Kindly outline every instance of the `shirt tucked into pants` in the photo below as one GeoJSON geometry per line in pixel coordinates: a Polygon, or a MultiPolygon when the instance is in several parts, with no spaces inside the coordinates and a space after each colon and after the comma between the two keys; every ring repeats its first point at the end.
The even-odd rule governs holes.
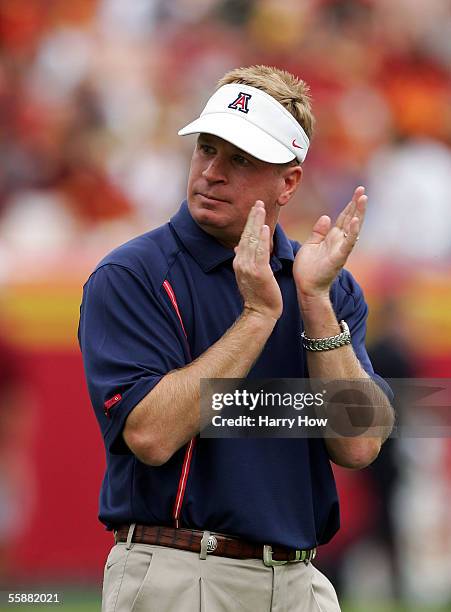
{"type": "Polygon", "coordinates": [[[310,563],[298,562],[268,567],[259,559],[248,559],[240,560],[208,554],[206,559],[201,559],[199,553],[152,545],[120,542],[112,548],[105,567],[102,608],[102,612],[323,612],[341,612],[333,586],[326,577],[310,563]]]}

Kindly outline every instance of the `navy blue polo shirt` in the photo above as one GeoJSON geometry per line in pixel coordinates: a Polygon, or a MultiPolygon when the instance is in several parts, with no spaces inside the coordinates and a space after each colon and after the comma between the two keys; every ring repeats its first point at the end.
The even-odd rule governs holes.
{"type": "MultiPolygon", "coordinates": [[[[117,248],[102,260],[84,286],[79,335],[90,396],[104,438],[107,467],[101,490],[99,519],[110,529],[117,525],[134,522],[152,525],[170,525],[185,451],[181,448],[161,467],[148,466],[139,461],[124,444],[122,433],[127,416],[136,405],[169,371],[183,367],[217,341],[242,313],[242,303],[232,266],[233,254],[196,225],[185,202],[170,222],[117,248]],[[185,331],[163,283],[167,280],[174,291],[185,331]]],[[[180,514],[180,526],[232,534],[250,540],[298,548],[309,548],[328,541],[339,528],[339,507],[333,475],[323,439],[207,439],[199,438],[194,448],[180,514]]],[[[278,224],[275,231],[271,265],[283,296],[283,313],[249,375],[256,378],[301,378],[307,376],[306,361],[300,339],[303,328],[292,273],[293,259],[300,245],[289,240],[278,224]]],[[[367,309],[361,290],[349,272],[342,271],[333,286],[331,297],[338,320],[345,319],[351,329],[353,347],[364,369],[371,375],[373,370],[364,345],[367,309]]]]}

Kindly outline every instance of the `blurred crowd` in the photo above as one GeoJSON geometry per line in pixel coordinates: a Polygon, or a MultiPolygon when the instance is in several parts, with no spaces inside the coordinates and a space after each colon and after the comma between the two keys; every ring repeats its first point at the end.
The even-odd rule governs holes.
{"type": "MultiPolygon", "coordinates": [[[[380,304],[379,337],[374,337],[373,358],[380,359],[379,372],[388,377],[439,375],[437,349],[440,345],[448,372],[451,322],[442,283],[431,292],[430,277],[451,267],[451,0],[132,0],[0,0],[0,286],[12,282],[22,260],[31,279],[54,262],[62,262],[68,278],[83,256],[83,278],[103,254],[122,242],[167,220],[183,200],[193,138],[179,138],[176,131],[198,114],[218,79],[232,67],[264,63],[284,68],[305,79],[310,86],[317,123],[297,200],[283,211],[282,222],[291,237],[303,240],[320,213],[337,214],[359,183],[367,186],[371,204],[358,250],[368,270],[374,254],[383,271],[370,297],[380,304]],[[440,311],[441,321],[425,335],[413,334],[414,322],[440,311]],[[417,318],[404,328],[398,302],[385,299],[384,294],[397,295],[403,286],[402,300],[417,318]],[[423,291],[409,285],[407,270],[425,267],[426,275],[418,279],[423,291]],[[427,347],[431,368],[419,368],[418,356],[427,347]],[[420,293],[425,307],[414,307],[420,293]]],[[[451,535],[449,524],[451,457],[448,440],[393,444],[355,495],[346,475],[337,476],[345,492],[344,513],[355,532],[355,539],[338,541],[334,550],[336,582],[360,586],[370,594],[425,600],[450,601],[451,535]],[[419,466],[418,452],[429,461],[419,466]],[[372,537],[356,538],[364,532],[372,537]]],[[[13,516],[19,496],[11,493],[10,479],[0,474],[0,505],[13,516]]],[[[10,424],[0,418],[0,451],[11,465],[10,445],[1,445],[10,424]]],[[[2,536],[0,532],[0,573],[2,562],[2,536]]]]}
{"type": "Polygon", "coordinates": [[[57,255],[76,245],[83,248],[101,242],[113,244],[165,221],[183,199],[192,140],[177,137],[177,129],[197,114],[218,78],[233,66],[263,63],[285,67],[310,83],[318,126],[306,164],[304,186],[298,195],[299,206],[291,206],[284,221],[301,237],[320,210],[334,214],[348,199],[356,183],[367,184],[372,204],[361,248],[408,258],[450,258],[451,215],[449,201],[451,182],[451,3],[446,0],[346,0],[170,0],[75,0],[2,0],[0,11],[0,251],[57,255]]]}

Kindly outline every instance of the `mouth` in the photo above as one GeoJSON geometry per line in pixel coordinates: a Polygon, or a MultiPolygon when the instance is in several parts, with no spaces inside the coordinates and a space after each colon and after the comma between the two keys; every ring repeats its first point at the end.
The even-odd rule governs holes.
{"type": "Polygon", "coordinates": [[[206,194],[198,192],[196,195],[201,197],[206,203],[217,204],[231,203],[229,201],[218,197],[213,194],[206,194]]]}

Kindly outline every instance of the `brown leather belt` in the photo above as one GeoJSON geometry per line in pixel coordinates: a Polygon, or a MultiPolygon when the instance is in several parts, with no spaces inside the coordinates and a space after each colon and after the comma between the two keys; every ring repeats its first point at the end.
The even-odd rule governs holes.
{"type": "MultiPolygon", "coordinates": [[[[263,559],[265,565],[270,566],[300,561],[307,563],[316,556],[316,548],[308,550],[299,550],[289,549],[277,546],[255,544],[238,538],[216,533],[205,532],[183,528],[175,528],[159,526],[136,525],[130,542],[169,547],[199,553],[209,554],[240,559],[263,559]]],[[[117,528],[114,532],[116,542],[126,542],[130,527],[126,525],[117,528]]]]}

